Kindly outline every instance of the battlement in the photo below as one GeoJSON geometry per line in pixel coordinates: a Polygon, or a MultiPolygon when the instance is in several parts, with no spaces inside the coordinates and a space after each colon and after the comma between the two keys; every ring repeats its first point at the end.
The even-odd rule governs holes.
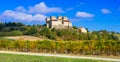
{"type": "Polygon", "coordinates": [[[64,20],[68,20],[68,18],[66,16],[62,17],[63,16],[59,16],[56,18],[55,16],[51,16],[51,17],[46,18],[46,21],[51,21],[49,20],[53,21],[64,20]]]}

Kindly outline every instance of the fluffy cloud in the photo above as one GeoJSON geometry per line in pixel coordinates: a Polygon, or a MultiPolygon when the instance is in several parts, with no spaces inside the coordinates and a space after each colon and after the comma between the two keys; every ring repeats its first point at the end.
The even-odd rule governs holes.
{"type": "Polygon", "coordinates": [[[94,14],[92,14],[85,12],[77,12],[76,15],[76,17],[94,17],[94,14]]]}
{"type": "Polygon", "coordinates": [[[61,8],[57,7],[48,7],[44,2],[40,2],[40,3],[33,6],[30,6],[27,11],[23,6],[20,6],[14,9],[17,11],[24,12],[35,14],[40,13],[44,14],[49,13],[60,13],[64,12],[61,8]]]}
{"type": "Polygon", "coordinates": [[[104,14],[110,14],[112,12],[108,9],[101,9],[101,12],[104,14]]]}
{"type": "Polygon", "coordinates": [[[28,11],[22,6],[20,6],[14,9],[17,11],[24,12],[28,11]]]}
{"type": "Polygon", "coordinates": [[[45,13],[43,14],[48,13],[59,13],[64,12],[61,8],[57,7],[49,7],[43,2],[39,2],[41,3],[34,5],[36,6],[29,7],[29,12],[32,13],[45,13]]]}
{"type": "Polygon", "coordinates": [[[2,15],[2,17],[7,18],[11,19],[9,18],[11,18],[15,20],[29,21],[45,21],[43,20],[47,17],[41,14],[39,14],[33,15],[21,12],[18,12],[10,10],[6,10],[2,15]]]}
{"type": "Polygon", "coordinates": [[[24,8],[23,6],[16,7],[15,9],[11,10],[5,10],[0,16],[0,20],[14,20],[27,22],[26,21],[28,22],[39,21],[45,21],[46,16],[45,15],[45,14],[50,13],[59,13],[64,12],[61,8],[57,7],[48,7],[44,2],[40,2],[40,3],[30,7],[30,5],[28,8],[24,8]]]}

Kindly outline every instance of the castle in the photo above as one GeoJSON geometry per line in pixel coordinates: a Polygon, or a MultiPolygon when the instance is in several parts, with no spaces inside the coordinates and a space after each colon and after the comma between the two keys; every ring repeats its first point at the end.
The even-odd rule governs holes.
{"type": "Polygon", "coordinates": [[[72,28],[72,24],[68,19],[67,17],[58,16],[57,18],[54,16],[50,16],[52,17],[46,18],[46,27],[51,28],[61,29],[72,28]]]}

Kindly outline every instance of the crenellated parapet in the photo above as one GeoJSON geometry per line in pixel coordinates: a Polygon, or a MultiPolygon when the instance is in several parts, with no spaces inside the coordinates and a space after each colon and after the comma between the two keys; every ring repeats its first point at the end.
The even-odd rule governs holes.
{"type": "Polygon", "coordinates": [[[63,20],[68,20],[68,18],[67,17],[63,17],[63,20]]]}
{"type": "Polygon", "coordinates": [[[51,16],[50,19],[53,20],[57,20],[55,16],[51,16]]]}
{"type": "Polygon", "coordinates": [[[46,18],[46,21],[54,20],[58,21],[56,20],[68,20],[68,18],[66,16],[62,17],[63,16],[59,16],[56,18],[55,16],[51,16],[51,17],[46,18]]]}

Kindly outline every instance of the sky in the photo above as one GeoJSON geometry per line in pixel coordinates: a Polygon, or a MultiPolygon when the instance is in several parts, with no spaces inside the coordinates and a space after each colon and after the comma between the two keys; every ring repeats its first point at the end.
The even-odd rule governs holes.
{"type": "Polygon", "coordinates": [[[120,0],[1,0],[0,3],[0,22],[21,22],[25,24],[45,24],[45,19],[46,17],[55,16],[67,16],[70,21],[71,21],[74,26],[88,28],[89,31],[100,30],[106,30],[111,31],[120,32],[120,0]]]}

